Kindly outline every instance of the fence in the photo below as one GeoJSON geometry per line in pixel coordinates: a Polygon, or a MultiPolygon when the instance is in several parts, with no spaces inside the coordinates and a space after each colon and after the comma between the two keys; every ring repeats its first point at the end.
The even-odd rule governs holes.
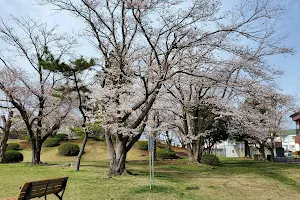
{"type": "Polygon", "coordinates": [[[274,162],[287,163],[291,164],[295,164],[300,165],[300,158],[286,157],[275,157],[274,160],[274,162]]]}

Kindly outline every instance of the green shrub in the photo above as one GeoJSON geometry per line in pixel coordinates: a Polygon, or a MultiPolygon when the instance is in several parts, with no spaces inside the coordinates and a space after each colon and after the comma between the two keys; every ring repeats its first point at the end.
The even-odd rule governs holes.
{"type": "Polygon", "coordinates": [[[14,150],[9,150],[5,152],[3,159],[5,163],[7,163],[22,162],[23,160],[23,154],[18,151],[14,150]]]}
{"type": "Polygon", "coordinates": [[[201,160],[201,164],[202,163],[209,165],[215,166],[220,164],[219,158],[217,156],[209,154],[205,154],[207,155],[203,155],[201,160]]]}
{"type": "Polygon", "coordinates": [[[71,126],[70,129],[74,136],[79,136],[83,134],[84,134],[84,132],[82,128],[80,127],[72,128],[71,126]]]}
{"type": "Polygon", "coordinates": [[[6,150],[19,150],[20,146],[19,144],[15,143],[9,143],[7,146],[6,150]]]}
{"type": "Polygon", "coordinates": [[[172,150],[171,151],[165,150],[167,149],[162,149],[158,148],[156,151],[156,154],[158,158],[162,158],[162,159],[166,158],[170,158],[177,159],[178,157],[176,154],[176,152],[172,150]]]}
{"type": "Polygon", "coordinates": [[[97,141],[101,141],[100,137],[98,136],[94,136],[94,140],[97,141]]]}
{"type": "Polygon", "coordinates": [[[96,141],[105,141],[105,138],[102,138],[98,136],[95,136],[94,139],[96,141]]]}
{"type": "Polygon", "coordinates": [[[28,136],[25,136],[25,140],[28,141],[30,141],[30,136],[26,135],[28,136]]]}
{"type": "Polygon", "coordinates": [[[165,149],[167,145],[160,142],[157,142],[156,146],[158,147],[156,148],[165,149]]]}
{"type": "Polygon", "coordinates": [[[58,149],[59,154],[65,156],[77,156],[80,150],[79,146],[75,144],[71,143],[63,143],[65,144],[61,144],[58,149]]]}
{"type": "Polygon", "coordinates": [[[142,150],[148,150],[148,141],[138,141],[137,143],[137,147],[142,150]]]}
{"type": "Polygon", "coordinates": [[[57,138],[61,141],[67,141],[68,139],[68,134],[60,133],[61,134],[57,134],[53,137],[56,138],[57,138]]]}
{"type": "Polygon", "coordinates": [[[60,140],[57,138],[48,138],[48,140],[47,138],[43,144],[44,147],[54,147],[59,145],[60,144],[60,140]]]}
{"type": "Polygon", "coordinates": [[[83,134],[80,135],[79,140],[83,141],[85,136],[84,132],[83,134]]]}

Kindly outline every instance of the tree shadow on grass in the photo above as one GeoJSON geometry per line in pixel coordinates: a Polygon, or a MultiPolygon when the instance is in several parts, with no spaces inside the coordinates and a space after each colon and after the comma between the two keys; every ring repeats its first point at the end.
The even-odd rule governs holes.
{"type": "Polygon", "coordinates": [[[145,186],[140,186],[136,188],[135,188],[130,192],[134,194],[151,193],[165,193],[163,194],[174,193],[176,190],[176,188],[172,186],[160,185],[155,185],[151,190],[149,186],[150,185],[143,185],[145,186]]]}
{"type": "Polygon", "coordinates": [[[272,179],[284,185],[292,188],[299,191],[300,189],[300,184],[295,180],[290,178],[285,175],[283,170],[287,169],[288,168],[297,169],[300,167],[298,166],[294,166],[287,164],[277,163],[258,161],[238,161],[234,162],[226,162],[224,163],[220,166],[215,169],[217,170],[211,171],[212,178],[215,175],[224,175],[222,176],[239,175],[256,174],[259,176],[265,177],[269,179],[272,179]]]}
{"type": "MultiPolygon", "coordinates": [[[[292,179],[285,175],[283,170],[288,169],[298,169],[300,166],[292,166],[288,164],[266,162],[260,161],[242,160],[240,161],[234,160],[232,161],[226,161],[221,165],[213,168],[209,167],[184,165],[174,163],[171,165],[169,164],[159,163],[160,165],[156,166],[155,171],[155,178],[175,183],[185,182],[190,178],[194,178],[198,176],[203,178],[207,176],[213,178],[223,178],[230,177],[236,175],[240,175],[255,174],[266,178],[271,179],[281,184],[292,188],[296,190],[300,190],[300,184],[294,179],[292,179]]],[[[149,174],[146,162],[141,162],[139,166],[145,165],[145,169],[134,169],[133,171],[136,175],[141,176],[148,176],[149,174]]],[[[132,161],[131,165],[134,167],[136,163],[132,161]]]]}

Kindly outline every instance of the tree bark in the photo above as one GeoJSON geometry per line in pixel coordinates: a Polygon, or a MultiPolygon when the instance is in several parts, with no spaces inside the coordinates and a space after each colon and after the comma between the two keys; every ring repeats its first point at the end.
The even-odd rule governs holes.
{"type": "Polygon", "coordinates": [[[133,174],[127,170],[126,167],[126,162],[127,154],[129,151],[138,140],[141,136],[143,132],[146,125],[145,122],[141,127],[138,135],[132,137],[120,135],[117,135],[116,138],[117,141],[115,146],[114,147],[113,140],[113,135],[108,131],[105,132],[105,136],[108,150],[109,151],[110,159],[110,168],[108,174],[109,177],[120,175],[124,173],[133,174]]]}
{"type": "Polygon", "coordinates": [[[80,165],[81,159],[83,155],[84,151],[88,138],[88,133],[86,130],[85,133],[81,148],[77,158],[76,165],[76,170],[78,171],[80,169],[80,165]]]}
{"type": "Polygon", "coordinates": [[[261,159],[264,160],[265,160],[265,148],[262,144],[261,146],[260,144],[259,151],[261,155],[261,159]]]}
{"type": "Polygon", "coordinates": [[[0,163],[2,163],[4,162],[3,158],[7,148],[7,143],[9,135],[12,122],[12,120],[11,120],[13,116],[13,111],[9,111],[7,121],[5,117],[6,116],[1,116],[3,124],[3,127],[0,127],[2,130],[4,134],[2,138],[1,137],[0,146],[0,163]]]}
{"type": "Polygon", "coordinates": [[[245,148],[245,158],[251,158],[250,151],[249,143],[248,140],[244,140],[245,148]]]}
{"type": "Polygon", "coordinates": [[[202,153],[203,151],[202,150],[201,139],[197,139],[199,140],[193,142],[189,144],[187,144],[187,148],[189,160],[190,163],[201,163],[202,153]]]}
{"type": "Polygon", "coordinates": [[[156,135],[155,133],[154,142],[154,150],[153,148],[154,153],[153,151],[154,157],[154,161],[157,161],[157,155],[156,151],[157,145],[156,135]]]}
{"type": "Polygon", "coordinates": [[[170,137],[168,129],[166,132],[166,138],[167,136],[166,141],[167,146],[166,149],[167,151],[171,151],[171,147],[172,139],[170,137]]]}
{"type": "Polygon", "coordinates": [[[274,153],[274,149],[272,148],[269,149],[271,153],[271,162],[274,162],[274,157],[275,157],[274,153]]]}
{"type": "MultiPolygon", "coordinates": [[[[111,157],[110,160],[110,167],[109,171],[108,176],[112,176],[121,175],[125,172],[126,172],[126,162],[127,152],[125,140],[121,140],[116,146],[116,151],[115,149],[113,153],[111,149],[110,152],[111,157]]],[[[111,143],[110,145],[112,145],[111,143]]]]}
{"type": "Polygon", "coordinates": [[[41,161],[41,150],[42,144],[39,140],[33,139],[31,139],[32,149],[32,164],[39,164],[43,163],[41,161]]]}
{"type": "Polygon", "coordinates": [[[4,155],[6,151],[8,138],[8,134],[6,133],[5,132],[2,138],[1,137],[0,146],[0,163],[3,163],[4,162],[3,157],[4,159],[4,155]]]}

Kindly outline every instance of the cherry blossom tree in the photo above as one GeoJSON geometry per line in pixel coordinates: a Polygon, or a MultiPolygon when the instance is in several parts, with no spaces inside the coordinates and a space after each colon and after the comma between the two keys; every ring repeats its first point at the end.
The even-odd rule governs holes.
{"type": "Polygon", "coordinates": [[[264,152],[264,148],[267,148],[271,153],[271,161],[275,160],[274,159],[275,140],[278,136],[281,131],[286,129],[286,119],[288,114],[298,109],[295,103],[295,98],[289,95],[283,94],[271,88],[265,88],[265,93],[252,99],[247,99],[241,107],[241,111],[245,113],[244,120],[249,120],[247,121],[252,123],[247,126],[257,129],[255,130],[249,131],[246,133],[244,135],[255,142],[258,143],[260,152],[264,160],[265,157],[264,152]],[[252,119],[249,119],[250,115],[252,119]]]}
{"type": "Polygon", "coordinates": [[[32,164],[41,164],[40,156],[42,144],[47,138],[55,133],[72,108],[72,102],[69,96],[56,89],[61,85],[61,78],[48,70],[44,70],[43,61],[47,60],[49,65],[57,65],[59,59],[63,59],[63,56],[70,52],[75,43],[71,38],[66,35],[58,34],[54,29],[47,29],[46,25],[29,19],[20,19],[12,17],[9,21],[0,20],[0,39],[6,44],[5,49],[0,56],[1,77],[0,84],[0,88],[1,92],[15,108],[20,114],[26,126],[30,139],[32,147],[32,164]],[[58,59],[51,58],[46,52],[52,51],[58,59]]]}
{"type": "MultiPolygon", "coordinates": [[[[267,0],[259,1],[242,1],[240,6],[224,14],[220,12],[221,1],[201,0],[189,0],[184,2],[179,0],[171,1],[159,0],[155,1],[109,0],[104,1],[94,0],[81,0],[76,2],[67,0],[42,0],[38,2],[49,3],[57,8],[71,13],[83,21],[86,25],[84,35],[99,51],[100,61],[99,84],[95,85],[93,101],[99,108],[99,113],[94,119],[101,119],[105,128],[106,139],[110,155],[110,175],[119,175],[126,171],[125,164],[127,153],[145,130],[148,115],[164,86],[170,80],[177,80],[176,76],[184,75],[189,79],[201,79],[197,82],[211,81],[216,84],[222,81],[224,97],[220,94],[213,98],[206,97],[200,100],[206,104],[213,100],[209,105],[215,105],[220,110],[217,115],[210,115],[211,121],[220,114],[226,101],[221,100],[230,95],[230,90],[238,84],[249,84],[249,82],[243,81],[239,83],[233,81],[224,88],[224,75],[237,74],[236,70],[232,73],[227,73],[230,69],[240,68],[252,72],[260,77],[264,76],[267,65],[263,56],[284,53],[291,53],[290,49],[281,44],[281,37],[276,36],[274,25],[283,11],[282,7],[278,6],[267,0]],[[112,141],[113,135],[118,139],[115,147],[112,141]],[[220,73],[214,74],[214,70],[227,72],[224,74],[220,73]]],[[[191,121],[199,114],[197,103],[187,106],[189,113],[193,113],[191,121]]],[[[202,89],[201,97],[205,91],[221,92],[216,86],[202,89]]],[[[194,130],[198,129],[195,122],[194,130]]]]}

